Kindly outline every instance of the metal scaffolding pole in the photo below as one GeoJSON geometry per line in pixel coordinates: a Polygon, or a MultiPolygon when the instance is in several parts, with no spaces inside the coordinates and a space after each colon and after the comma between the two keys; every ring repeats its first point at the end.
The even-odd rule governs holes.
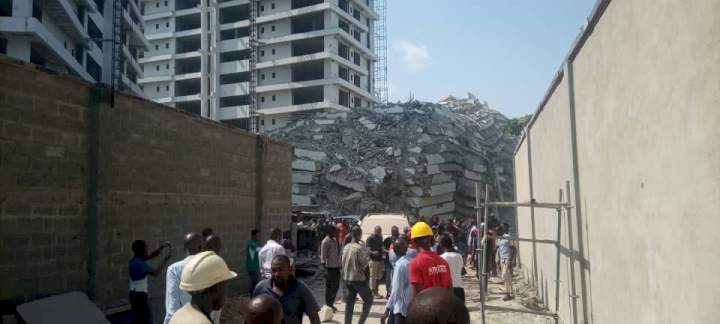
{"type": "MultiPolygon", "coordinates": [[[[558,323],[560,280],[561,233],[562,225],[562,213],[563,209],[569,210],[571,208],[569,199],[564,199],[563,190],[559,188],[559,203],[554,203],[538,202],[533,199],[527,202],[493,202],[489,201],[489,187],[486,183],[485,192],[485,201],[481,203],[479,196],[479,184],[476,184],[476,199],[478,215],[478,224],[480,224],[480,206],[485,212],[484,218],[483,237],[485,240],[482,245],[482,262],[480,283],[481,303],[481,323],[486,324],[486,310],[494,310],[533,314],[551,317],[558,323]],[[554,209],[557,211],[557,235],[556,240],[539,239],[515,238],[511,240],[535,243],[539,243],[554,244],[556,248],[555,308],[553,313],[505,307],[487,305],[487,268],[486,259],[488,251],[485,247],[487,243],[487,231],[488,223],[487,212],[489,207],[502,208],[507,208],[524,207],[554,209]]],[[[569,184],[567,189],[569,192],[569,184]]]]}

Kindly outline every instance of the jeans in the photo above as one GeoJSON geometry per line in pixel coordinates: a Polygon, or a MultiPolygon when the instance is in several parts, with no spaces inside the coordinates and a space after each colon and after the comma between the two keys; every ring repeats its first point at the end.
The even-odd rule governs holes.
{"type": "Polygon", "coordinates": [[[150,312],[150,308],[148,302],[148,296],[146,292],[142,292],[130,291],[129,295],[129,299],[131,306],[131,324],[152,324],[152,317],[150,312]]]}
{"type": "Polygon", "coordinates": [[[346,302],[344,324],[352,324],[352,318],[354,310],[354,306],[357,295],[359,294],[363,301],[362,313],[357,324],[364,324],[368,316],[373,303],[373,296],[371,292],[367,281],[347,281],[345,287],[347,290],[347,297],[346,302]]]}
{"type": "Polygon", "coordinates": [[[339,287],[340,281],[340,268],[327,268],[326,272],[325,303],[329,306],[333,306],[336,298],[339,287]]]}
{"type": "Polygon", "coordinates": [[[248,275],[250,280],[249,293],[252,298],[252,294],[253,296],[255,286],[259,283],[260,279],[258,271],[248,271],[248,275]]]}
{"type": "Polygon", "coordinates": [[[388,297],[391,292],[393,267],[391,263],[386,261],[385,265],[384,274],[384,279],[387,293],[388,297]]]}
{"type": "Polygon", "coordinates": [[[389,320],[388,324],[406,324],[408,319],[400,314],[392,314],[389,316],[389,320]]]}

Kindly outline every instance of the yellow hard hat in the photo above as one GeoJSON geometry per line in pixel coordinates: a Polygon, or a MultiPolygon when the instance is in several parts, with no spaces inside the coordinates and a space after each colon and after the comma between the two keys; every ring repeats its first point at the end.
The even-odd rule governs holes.
{"type": "Polygon", "coordinates": [[[433,232],[430,226],[424,222],[418,222],[413,225],[411,232],[411,236],[413,240],[414,239],[427,236],[432,236],[433,232]]]}
{"type": "Polygon", "coordinates": [[[236,272],[230,271],[225,261],[218,255],[211,251],[206,251],[192,256],[183,268],[181,277],[180,288],[185,291],[200,291],[237,276],[236,272]]]}

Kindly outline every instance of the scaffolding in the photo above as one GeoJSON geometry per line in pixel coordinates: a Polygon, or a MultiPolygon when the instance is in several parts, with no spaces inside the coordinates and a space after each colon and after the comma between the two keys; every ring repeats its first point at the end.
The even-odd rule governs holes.
{"type": "Polygon", "coordinates": [[[376,58],[374,73],[374,94],[379,99],[382,104],[386,104],[388,100],[387,71],[387,29],[386,25],[387,21],[386,17],[387,9],[386,0],[374,0],[374,9],[378,16],[377,20],[374,27],[374,47],[376,58]]]}
{"type": "MultiPolygon", "coordinates": [[[[476,251],[482,252],[480,284],[481,308],[482,315],[481,320],[482,324],[486,324],[486,311],[490,310],[523,313],[545,316],[553,318],[557,324],[559,320],[560,268],[562,212],[564,208],[568,215],[571,207],[568,194],[568,199],[564,199],[563,194],[563,189],[559,189],[559,203],[537,202],[534,198],[526,202],[495,202],[489,200],[489,185],[485,185],[485,198],[482,202],[480,199],[480,185],[476,182],[476,210],[477,224],[481,224],[481,220],[485,220],[485,226],[483,226],[483,237],[487,238],[488,228],[488,208],[513,208],[520,207],[550,209],[555,209],[557,212],[557,236],[555,240],[549,239],[535,239],[534,228],[532,238],[513,238],[510,240],[533,243],[533,251],[535,251],[536,244],[548,244],[555,245],[556,249],[555,294],[555,307],[553,312],[545,311],[538,311],[507,307],[487,305],[487,289],[488,285],[487,260],[488,252],[484,245],[481,248],[481,240],[477,240],[476,251]]],[[[533,252],[533,267],[537,270],[537,254],[533,252]]],[[[566,182],[565,192],[570,193],[569,182],[566,182]]]]}
{"type": "Polygon", "coordinates": [[[249,68],[250,72],[249,93],[248,124],[248,131],[258,134],[259,130],[257,116],[257,92],[258,74],[257,72],[258,48],[259,43],[258,38],[257,23],[256,23],[258,11],[257,0],[250,0],[250,9],[249,18],[250,36],[249,40],[250,50],[249,68]]]}
{"type": "MultiPolygon", "coordinates": [[[[113,4],[112,21],[112,35],[111,42],[112,40],[111,53],[111,87],[112,91],[116,91],[120,89],[121,79],[121,61],[122,33],[122,28],[123,0],[114,0],[113,4]]],[[[111,95],[111,105],[114,106],[114,95],[111,95]]]]}

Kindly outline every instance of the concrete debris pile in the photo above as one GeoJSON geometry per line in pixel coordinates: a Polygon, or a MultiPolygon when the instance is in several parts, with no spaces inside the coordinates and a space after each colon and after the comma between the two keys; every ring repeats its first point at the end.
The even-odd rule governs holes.
{"type": "Polygon", "coordinates": [[[272,131],[268,135],[295,145],[293,168],[293,205],[298,208],[327,211],[335,215],[388,211],[424,216],[474,216],[475,182],[491,184],[491,199],[512,198],[512,155],[516,139],[502,132],[507,118],[483,105],[475,105],[461,113],[443,105],[413,101],[408,103],[385,106],[373,110],[357,109],[347,112],[332,113],[322,112],[304,115],[284,127],[272,131]]]}

